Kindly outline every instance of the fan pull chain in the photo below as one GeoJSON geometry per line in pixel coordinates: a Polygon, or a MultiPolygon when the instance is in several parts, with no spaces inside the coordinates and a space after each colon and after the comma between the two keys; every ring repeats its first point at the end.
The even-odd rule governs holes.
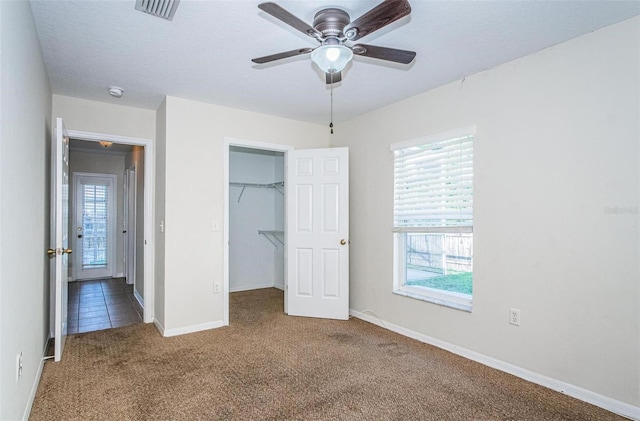
{"type": "Polygon", "coordinates": [[[330,96],[331,100],[330,105],[330,126],[329,124],[330,129],[330,133],[333,134],[334,133],[333,126],[334,128],[333,121],[333,73],[331,73],[330,76],[331,81],[330,92],[330,96]]]}

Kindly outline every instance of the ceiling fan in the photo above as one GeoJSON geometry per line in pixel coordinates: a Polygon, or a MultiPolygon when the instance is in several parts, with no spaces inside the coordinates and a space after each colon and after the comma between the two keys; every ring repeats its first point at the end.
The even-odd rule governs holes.
{"type": "Polygon", "coordinates": [[[354,55],[358,55],[405,64],[411,63],[416,56],[416,52],[385,47],[363,44],[347,45],[348,42],[356,41],[411,13],[411,8],[407,0],[386,0],[381,3],[360,17],[352,21],[348,13],[338,8],[325,8],[315,14],[312,27],[280,6],[272,2],[262,3],[258,5],[260,9],[319,42],[320,46],[313,48],[302,48],[252,59],[253,63],[262,64],[286,58],[310,53],[312,61],[326,74],[326,84],[332,84],[342,80],[342,71],[354,55]]]}

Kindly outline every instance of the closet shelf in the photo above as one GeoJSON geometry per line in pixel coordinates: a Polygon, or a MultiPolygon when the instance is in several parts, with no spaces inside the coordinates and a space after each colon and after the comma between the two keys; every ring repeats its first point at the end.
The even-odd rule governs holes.
{"type": "Polygon", "coordinates": [[[284,247],[284,241],[279,237],[284,237],[284,231],[276,230],[258,230],[258,235],[263,235],[269,241],[277,248],[278,246],[276,242],[276,241],[283,245],[284,247]]]}
{"type": "Polygon", "coordinates": [[[281,182],[269,183],[265,184],[255,183],[229,182],[229,186],[240,187],[242,188],[238,198],[238,203],[239,203],[244,192],[246,187],[253,188],[272,188],[276,190],[284,196],[284,181],[281,182]]]}

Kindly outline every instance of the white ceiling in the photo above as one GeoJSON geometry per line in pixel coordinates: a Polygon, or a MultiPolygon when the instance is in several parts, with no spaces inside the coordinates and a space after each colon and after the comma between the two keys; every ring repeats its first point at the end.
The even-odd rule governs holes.
{"type": "MultiPolygon", "coordinates": [[[[259,10],[254,0],[206,1],[181,0],[173,21],[167,21],[134,10],[135,0],[85,1],[47,1],[32,1],[32,8],[53,93],[156,110],[166,95],[174,96],[294,119],[324,124],[329,122],[330,94],[322,73],[313,66],[308,55],[291,58],[267,65],[255,65],[249,60],[269,54],[318,45],[315,41],[259,10]],[[124,87],[125,95],[120,100],[109,97],[106,88],[111,85],[124,87]]],[[[343,81],[334,88],[334,121],[339,122],[397,101],[640,14],[640,1],[438,1],[410,0],[413,11],[410,15],[364,38],[358,42],[416,51],[416,60],[409,67],[357,56],[343,73],[343,81]]],[[[315,12],[327,6],[341,7],[355,19],[379,3],[375,0],[277,1],[281,6],[308,23],[312,23],[315,12]]]]}

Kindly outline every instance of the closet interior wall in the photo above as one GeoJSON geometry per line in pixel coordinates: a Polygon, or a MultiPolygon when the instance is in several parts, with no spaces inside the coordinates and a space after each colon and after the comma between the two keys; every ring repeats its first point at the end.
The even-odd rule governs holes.
{"type": "Polygon", "coordinates": [[[276,185],[284,180],[284,153],[236,147],[231,147],[229,157],[229,288],[230,292],[272,287],[284,289],[284,188],[276,185]]]}

